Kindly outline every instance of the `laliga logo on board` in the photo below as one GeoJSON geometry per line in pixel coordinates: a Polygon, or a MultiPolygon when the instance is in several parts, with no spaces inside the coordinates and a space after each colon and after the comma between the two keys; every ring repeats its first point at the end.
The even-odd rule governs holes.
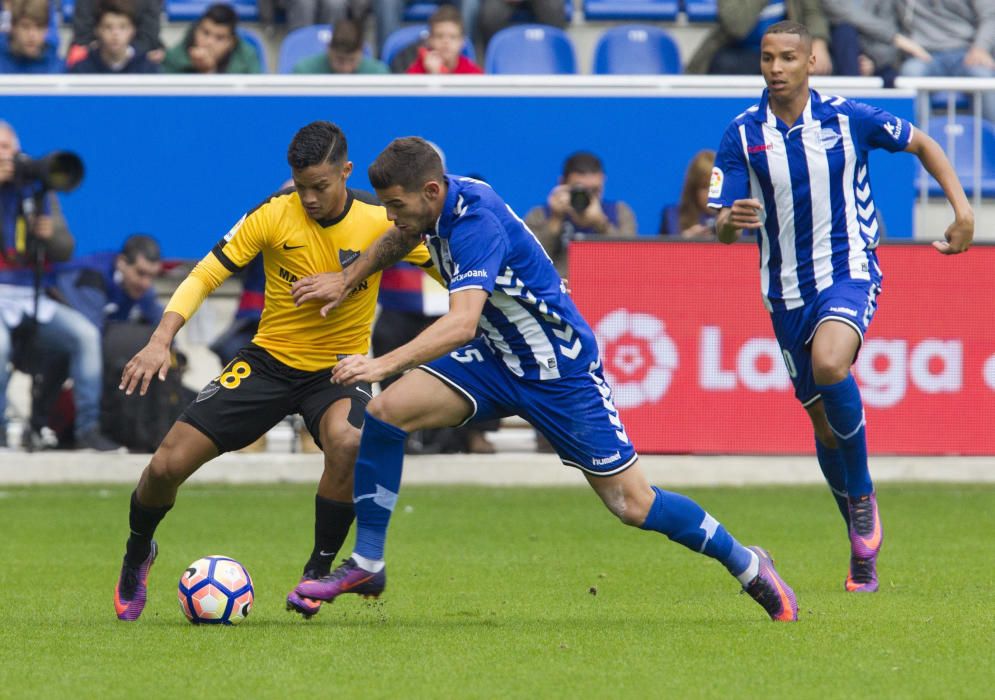
{"type": "Polygon", "coordinates": [[[645,403],[655,403],[665,394],[670,385],[673,373],[679,365],[677,346],[665,331],[665,324],[658,317],[643,313],[632,313],[621,307],[603,317],[595,329],[598,343],[606,359],[604,369],[606,378],[612,387],[615,405],[619,408],[633,408],[645,403]]]}

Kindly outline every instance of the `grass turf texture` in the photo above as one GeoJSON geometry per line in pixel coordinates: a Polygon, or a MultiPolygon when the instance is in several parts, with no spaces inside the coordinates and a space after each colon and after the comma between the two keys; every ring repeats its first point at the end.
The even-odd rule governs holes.
{"type": "Polygon", "coordinates": [[[459,487],[409,487],[402,493],[388,545],[388,590],[375,604],[348,595],[308,622],[282,609],[311,546],[313,490],[302,486],[187,486],[157,534],[162,552],[150,575],[150,602],[138,623],[122,623],[113,616],[112,593],[127,532],[128,488],[8,488],[0,499],[0,697],[297,697],[360,692],[365,697],[741,697],[990,697],[995,625],[993,586],[995,489],[990,486],[884,486],[879,493],[885,529],[879,594],[858,596],[843,592],[848,547],[842,523],[826,490],[810,487],[694,489],[688,492],[743,540],[768,547],[800,599],[799,624],[773,624],[722,567],[656,535],[620,526],[586,489],[494,489],[459,487]],[[254,578],[257,602],[247,621],[235,628],[195,627],[184,619],[176,601],[176,583],[185,566],[199,557],[217,552],[242,560],[254,578]]]}

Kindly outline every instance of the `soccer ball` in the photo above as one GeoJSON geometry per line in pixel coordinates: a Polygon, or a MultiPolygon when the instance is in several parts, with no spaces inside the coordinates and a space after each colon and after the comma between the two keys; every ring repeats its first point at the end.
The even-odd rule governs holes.
{"type": "Polygon", "coordinates": [[[178,588],[178,597],[180,606],[187,619],[193,623],[234,625],[240,623],[249,613],[253,604],[254,592],[250,575],[241,563],[226,556],[214,555],[199,559],[191,564],[180,577],[178,588]]]}

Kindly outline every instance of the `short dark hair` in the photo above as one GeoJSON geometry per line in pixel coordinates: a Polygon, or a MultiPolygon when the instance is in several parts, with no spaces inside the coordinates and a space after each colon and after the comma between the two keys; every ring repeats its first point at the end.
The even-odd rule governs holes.
{"type": "Polygon", "coordinates": [[[571,174],[579,174],[604,173],[603,164],[599,157],[592,153],[587,151],[580,151],[572,154],[566,159],[563,166],[562,175],[564,179],[571,174]]]}
{"type": "Polygon", "coordinates": [[[198,22],[204,19],[208,19],[217,24],[226,26],[230,28],[233,34],[235,33],[238,21],[238,16],[236,11],[230,4],[224,3],[216,3],[209,6],[205,11],[198,22]]]}
{"type": "Polygon", "coordinates": [[[327,121],[315,121],[301,128],[295,135],[288,148],[287,161],[291,168],[297,170],[313,166],[325,162],[335,165],[345,162],[348,157],[348,151],[346,138],[339,126],[327,121]]]}
{"type": "Polygon", "coordinates": [[[460,27],[461,33],[465,33],[465,29],[463,19],[460,11],[455,5],[447,4],[438,5],[438,9],[429,17],[427,21],[430,31],[437,24],[447,22],[456,24],[460,27]]]}
{"type": "Polygon", "coordinates": [[[771,25],[765,30],[764,35],[777,34],[794,34],[799,36],[803,44],[811,48],[813,38],[810,32],[806,26],[798,22],[788,20],[784,20],[771,25]]]}
{"type": "Polygon", "coordinates": [[[329,43],[329,47],[334,50],[346,53],[354,53],[361,50],[363,43],[363,35],[360,27],[356,22],[349,19],[340,19],[335,23],[329,43]]]}
{"type": "Polygon", "coordinates": [[[95,18],[95,22],[99,23],[106,14],[113,14],[126,16],[134,27],[136,23],[136,16],[134,6],[132,0],[100,0],[96,7],[95,18]]]}
{"type": "Polygon", "coordinates": [[[445,176],[441,158],[435,147],[423,138],[417,137],[403,137],[394,140],[380,153],[368,169],[368,175],[371,185],[376,189],[380,190],[399,185],[407,192],[418,190],[426,183],[433,180],[441,182],[445,176]]]}
{"type": "Polygon", "coordinates": [[[122,246],[120,253],[126,260],[130,264],[135,263],[138,257],[144,258],[150,262],[158,262],[161,258],[161,249],[156,239],[148,235],[142,234],[135,234],[128,237],[122,246]]]}

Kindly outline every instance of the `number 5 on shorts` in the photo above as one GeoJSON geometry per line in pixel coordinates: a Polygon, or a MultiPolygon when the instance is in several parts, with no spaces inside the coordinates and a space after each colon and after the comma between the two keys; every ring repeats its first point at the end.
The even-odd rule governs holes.
{"type": "Polygon", "coordinates": [[[242,380],[251,375],[251,367],[246,361],[239,361],[232,364],[219,376],[218,381],[221,386],[227,389],[235,389],[241,384],[242,380]]]}

